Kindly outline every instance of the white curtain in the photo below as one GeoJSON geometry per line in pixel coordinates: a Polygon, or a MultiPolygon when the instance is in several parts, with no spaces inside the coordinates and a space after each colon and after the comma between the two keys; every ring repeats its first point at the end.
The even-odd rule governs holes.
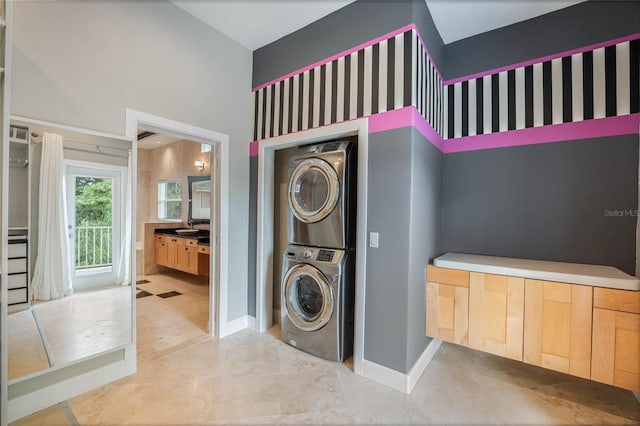
{"type": "Polygon", "coordinates": [[[129,152],[127,169],[125,179],[124,177],[125,183],[124,199],[125,199],[123,215],[124,215],[123,228],[121,243],[120,256],[117,273],[117,283],[122,286],[126,286],[131,284],[131,210],[131,195],[132,181],[131,177],[132,173],[132,153],[129,152]]]}
{"type": "Polygon", "coordinates": [[[61,135],[44,132],[43,137],[39,189],[38,248],[34,274],[32,282],[32,291],[33,299],[42,300],[58,299],[73,293],[68,234],[68,221],[66,201],[65,172],[63,145],[63,139],[61,135]]]}

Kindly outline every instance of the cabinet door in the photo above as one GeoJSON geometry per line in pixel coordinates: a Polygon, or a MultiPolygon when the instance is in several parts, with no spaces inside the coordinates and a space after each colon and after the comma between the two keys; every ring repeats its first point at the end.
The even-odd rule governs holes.
{"type": "Polygon", "coordinates": [[[198,254],[197,247],[193,246],[186,246],[187,260],[187,265],[186,272],[196,275],[198,274],[198,254]]]}
{"type": "Polygon", "coordinates": [[[163,266],[168,266],[167,251],[167,247],[166,242],[162,239],[158,240],[157,238],[155,245],[155,254],[156,264],[163,266]]]}
{"type": "Polygon", "coordinates": [[[470,276],[469,299],[469,347],[513,359],[522,361],[523,343],[524,301],[524,278],[512,277],[472,272],[470,276]]]}
{"type": "Polygon", "coordinates": [[[432,337],[458,344],[467,345],[468,337],[468,287],[457,286],[427,282],[426,297],[427,308],[426,317],[426,335],[432,337]]]}
{"type": "Polygon", "coordinates": [[[166,238],[165,241],[167,249],[167,262],[166,266],[170,268],[176,268],[176,254],[178,238],[170,238],[166,238]]]}
{"type": "Polygon", "coordinates": [[[189,247],[187,247],[186,240],[182,238],[177,238],[176,245],[175,269],[182,271],[187,272],[189,264],[188,259],[189,258],[188,253],[189,247]]]}
{"type": "Polygon", "coordinates": [[[594,308],[593,317],[593,345],[591,379],[600,382],[635,391],[640,393],[640,315],[598,308],[594,308]]]}
{"type": "Polygon", "coordinates": [[[527,363],[585,378],[590,378],[593,287],[586,286],[526,279],[525,284],[525,294],[524,349],[523,360],[527,363]]]}

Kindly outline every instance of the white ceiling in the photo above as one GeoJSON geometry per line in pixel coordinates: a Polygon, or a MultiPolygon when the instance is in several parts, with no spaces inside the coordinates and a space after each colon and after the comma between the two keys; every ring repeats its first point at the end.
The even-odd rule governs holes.
{"type": "Polygon", "coordinates": [[[141,149],[152,150],[160,147],[166,145],[173,143],[182,139],[167,135],[161,134],[155,134],[144,138],[138,141],[138,148],[141,149]]]}
{"type": "MultiPolygon", "coordinates": [[[[252,51],[279,39],[353,2],[353,0],[307,0],[301,1],[281,0],[169,0],[174,4],[252,51]]],[[[544,14],[576,4],[582,1],[538,0],[425,0],[445,44],[544,14]]],[[[405,0],[387,0],[391,1],[407,1],[405,0]]]]}
{"type": "Polygon", "coordinates": [[[580,1],[541,0],[482,0],[478,1],[468,0],[426,0],[435,24],[439,31],[444,43],[446,44],[498,28],[506,26],[567,7],[582,2],[580,1]]]}

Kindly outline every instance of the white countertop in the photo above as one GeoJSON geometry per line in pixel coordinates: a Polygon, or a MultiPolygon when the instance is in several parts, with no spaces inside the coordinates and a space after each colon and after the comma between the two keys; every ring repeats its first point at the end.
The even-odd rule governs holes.
{"type": "Polygon", "coordinates": [[[570,283],[625,290],[640,291],[640,278],[629,275],[614,267],[595,265],[533,260],[480,255],[457,253],[448,253],[434,259],[433,264],[438,267],[501,275],[521,277],[532,279],[570,283]]]}

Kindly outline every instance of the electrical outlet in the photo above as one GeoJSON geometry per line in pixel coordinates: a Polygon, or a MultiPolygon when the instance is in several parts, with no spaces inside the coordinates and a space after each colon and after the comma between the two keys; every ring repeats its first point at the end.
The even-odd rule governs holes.
{"type": "Polygon", "coordinates": [[[375,232],[370,232],[370,239],[369,243],[370,247],[374,248],[378,248],[379,246],[379,233],[375,232]]]}

